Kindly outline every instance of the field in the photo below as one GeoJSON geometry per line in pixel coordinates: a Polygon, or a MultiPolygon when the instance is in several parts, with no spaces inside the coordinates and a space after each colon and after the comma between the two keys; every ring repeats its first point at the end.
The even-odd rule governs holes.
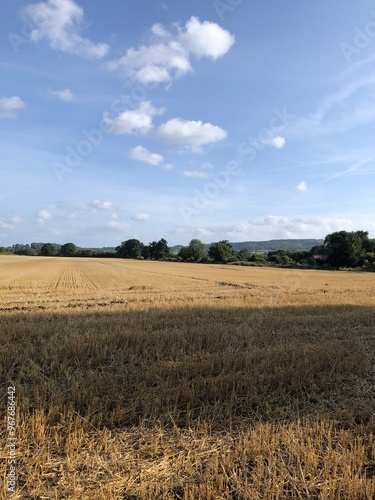
{"type": "Polygon", "coordinates": [[[203,499],[375,499],[375,367],[374,274],[364,273],[281,269],[124,260],[0,256],[0,371],[2,392],[1,407],[1,498],[8,498],[6,477],[8,472],[7,387],[16,387],[17,489],[11,499],[203,499]]]}

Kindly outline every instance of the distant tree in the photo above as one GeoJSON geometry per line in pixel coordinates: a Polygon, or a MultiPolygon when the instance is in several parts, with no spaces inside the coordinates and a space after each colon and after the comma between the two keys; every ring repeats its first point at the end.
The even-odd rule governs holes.
{"type": "Polygon", "coordinates": [[[224,263],[231,262],[235,260],[235,252],[231,244],[226,240],[222,240],[211,245],[208,252],[210,257],[212,258],[214,262],[219,263],[224,263]]]}
{"type": "Polygon", "coordinates": [[[250,262],[253,262],[261,264],[266,263],[266,256],[263,254],[265,253],[253,253],[249,259],[250,262]]]}
{"type": "Polygon", "coordinates": [[[288,251],[286,250],[276,250],[278,251],[274,251],[268,252],[267,257],[268,261],[277,264],[282,265],[286,265],[291,263],[292,261],[291,257],[288,255],[288,251]]]}
{"type": "Polygon", "coordinates": [[[355,267],[361,264],[361,260],[365,257],[366,253],[365,247],[368,243],[369,239],[368,236],[368,232],[360,231],[350,232],[344,231],[340,231],[327,235],[324,241],[324,246],[328,255],[327,263],[334,267],[355,267]]]}
{"type": "Polygon", "coordinates": [[[77,248],[75,244],[73,243],[65,243],[67,244],[62,245],[59,251],[59,255],[61,256],[68,257],[75,256],[77,252],[77,248]]]}
{"type": "Polygon", "coordinates": [[[0,247],[0,254],[5,254],[7,253],[7,249],[4,247],[0,247]]]}
{"type": "Polygon", "coordinates": [[[120,246],[116,247],[116,256],[122,258],[140,259],[142,256],[143,243],[136,239],[130,239],[122,242],[120,246]]]}
{"type": "Polygon", "coordinates": [[[292,250],[287,252],[288,257],[290,257],[294,262],[299,263],[301,264],[305,262],[307,258],[309,258],[311,256],[311,252],[310,251],[302,250],[292,250]]]}
{"type": "Polygon", "coordinates": [[[242,250],[238,251],[236,256],[239,261],[248,262],[252,257],[252,253],[250,250],[246,249],[240,249],[242,250]]]}
{"type": "Polygon", "coordinates": [[[31,249],[35,250],[39,255],[41,250],[41,249],[44,245],[44,243],[39,243],[33,242],[33,244],[32,242],[30,246],[31,248],[31,249]]]}
{"type": "Polygon", "coordinates": [[[34,256],[38,254],[39,253],[28,244],[16,244],[14,245],[13,246],[13,253],[19,255],[25,255],[34,256]]]}
{"type": "Polygon", "coordinates": [[[45,256],[53,256],[57,255],[58,251],[58,249],[56,246],[56,245],[49,243],[45,243],[40,249],[40,255],[45,256]]]}
{"type": "Polygon", "coordinates": [[[23,255],[25,255],[30,247],[29,245],[20,244],[16,243],[18,244],[13,245],[14,254],[23,255]]]}
{"type": "Polygon", "coordinates": [[[94,250],[88,249],[81,249],[83,250],[78,250],[76,254],[77,257],[93,257],[97,256],[99,257],[94,250]]]}
{"type": "Polygon", "coordinates": [[[205,244],[198,239],[192,239],[187,247],[182,247],[178,255],[182,260],[187,261],[193,261],[198,262],[203,260],[207,256],[207,252],[205,244]]]}
{"type": "Polygon", "coordinates": [[[142,250],[141,255],[143,258],[144,259],[150,259],[150,249],[149,245],[144,245],[143,249],[142,250]]]}
{"type": "Polygon", "coordinates": [[[324,245],[317,245],[312,247],[310,251],[310,254],[313,255],[327,255],[327,249],[324,245]]]}
{"type": "Polygon", "coordinates": [[[165,259],[169,256],[170,252],[167,241],[163,238],[156,242],[154,241],[149,244],[149,254],[151,259],[160,260],[165,259]]]}

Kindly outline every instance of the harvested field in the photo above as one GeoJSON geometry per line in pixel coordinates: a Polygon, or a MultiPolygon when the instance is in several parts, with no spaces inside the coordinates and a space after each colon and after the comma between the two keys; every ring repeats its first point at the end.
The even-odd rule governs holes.
{"type": "MultiPolygon", "coordinates": [[[[315,271],[125,260],[0,256],[1,363],[2,413],[1,441],[6,443],[6,387],[15,386],[17,423],[17,491],[12,498],[101,499],[312,499],[375,499],[375,369],[374,274],[366,273],[315,271]]],[[[6,477],[8,449],[2,446],[2,477],[6,477]]],[[[6,481],[0,494],[6,499],[6,481]]]]}

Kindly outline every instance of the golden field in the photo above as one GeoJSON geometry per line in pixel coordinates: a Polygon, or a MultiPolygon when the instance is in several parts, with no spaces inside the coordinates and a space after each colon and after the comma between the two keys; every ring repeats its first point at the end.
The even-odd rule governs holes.
{"type": "Polygon", "coordinates": [[[7,387],[15,385],[17,424],[17,492],[10,498],[39,499],[285,499],[375,499],[375,369],[374,274],[125,260],[0,256],[0,368],[2,392],[1,454],[2,498],[7,498],[7,387]]]}

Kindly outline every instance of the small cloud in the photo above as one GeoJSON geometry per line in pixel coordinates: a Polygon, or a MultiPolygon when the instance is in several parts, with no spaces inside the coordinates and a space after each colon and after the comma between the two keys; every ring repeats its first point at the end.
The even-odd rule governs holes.
{"type": "Polygon", "coordinates": [[[174,168],[172,164],[168,163],[164,164],[160,167],[164,170],[172,170],[174,168]]]}
{"type": "Polygon", "coordinates": [[[10,224],[0,220],[0,229],[13,229],[14,227],[14,226],[10,224]]]}
{"type": "Polygon", "coordinates": [[[52,91],[54,90],[49,90],[49,94],[57,97],[63,101],[67,102],[71,102],[74,100],[74,96],[70,89],[65,89],[63,90],[58,90],[52,91]]]}
{"type": "Polygon", "coordinates": [[[190,147],[193,152],[200,152],[203,145],[205,145],[223,140],[227,137],[227,132],[221,128],[210,123],[202,123],[202,121],[187,121],[179,118],[175,118],[167,121],[158,127],[154,132],[155,137],[160,140],[171,144],[184,145],[190,147]]]}
{"type": "Polygon", "coordinates": [[[208,178],[208,174],[206,172],[196,171],[192,171],[184,170],[182,174],[184,177],[195,178],[208,178]]]}
{"type": "Polygon", "coordinates": [[[95,200],[88,205],[90,205],[95,208],[97,209],[108,210],[114,210],[117,208],[116,205],[109,201],[105,201],[95,200]]]}
{"type": "Polygon", "coordinates": [[[264,141],[264,143],[277,149],[281,149],[285,146],[286,142],[285,138],[280,136],[277,136],[267,141],[264,141]]]}
{"type": "Polygon", "coordinates": [[[299,190],[301,192],[306,192],[308,189],[307,185],[305,181],[300,182],[296,187],[298,191],[299,190]]]}
{"type": "Polygon", "coordinates": [[[0,101],[0,118],[15,118],[17,113],[13,113],[16,111],[25,107],[25,104],[19,96],[12,96],[14,97],[5,98],[1,98],[0,101]]]}
{"type": "Polygon", "coordinates": [[[14,216],[11,218],[11,222],[14,224],[18,224],[23,222],[22,218],[18,216],[14,216]]]}
{"type": "Polygon", "coordinates": [[[162,155],[154,153],[149,152],[147,149],[142,146],[139,145],[132,149],[129,154],[129,157],[133,159],[150,165],[155,165],[153,166],[159,165],[164,161],[164,157],[162,155]]]}
{"type": "Polygon", "coordinates": [[[111,118],[108,112],[103,113],[103,119],[108,131],[117,135],[137,133],[145,134],[153,128],[152,118],[163,113],[164,109],[154,107],[150,101],[142,101],[138,108],[133,110],[127,110],[119,114],[117,117],[111,118]]]}
{"type": "Polygon", "coordinates": [[[180,34],[179,40],[191,53],[198,57],[209,57],[215,60],[228,52],[235,40],[231,34],[216,23],[205,21],[201,23],[198,18],[193,16],[186,24],[185,31],[180,34]]]}
{"type": "Polygon", "coordinates": [[[47,220],[51,220],[52,219],[52,215],[46,210],[41,210],[36,214],[37,220],[40,224],[44,224],[47,220]]]}
{"type": "Polygon", "coordinates": [[[133,214],[135,215],[131,216],[131,219],[135,221],[144,222],[149,221],[151,218],[152,217],[148,214],[133,214]]]}
{"type": "Polygon", "coordinates": [[[214,168],[214,164],[213,166],[210,162],[205,162],[202,164],[202,168],[205,169],[212,169],[214,168]]]}

